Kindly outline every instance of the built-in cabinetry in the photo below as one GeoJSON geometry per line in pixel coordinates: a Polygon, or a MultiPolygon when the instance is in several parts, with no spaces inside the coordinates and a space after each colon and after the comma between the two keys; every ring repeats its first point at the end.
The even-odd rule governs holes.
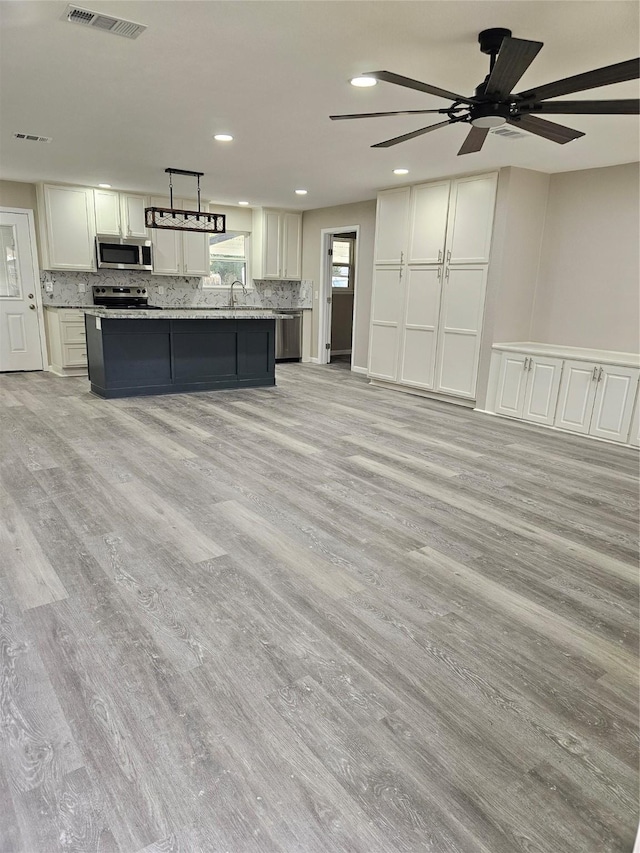
{"type": "Polygon", "coordinates": [[[45,319],[49,357],[49,369],[58,376],[70,376],[87,374],[87,351],[85,331],[84,312],[80,309],[45,307],[45,319]]]}
{"type": "Polygon", "coordinates": [[[253,277],[260,279],[301,279],[302,214],[296,212],[267,209],[253,211],[254,232],[252,236],[254,241],[253,277]]]}
{"type": "Polygon", "coordinates": [[[145,209],[148,205],[148,198],[143,196],[106,190],[94,190],[95,217],[96,229],[97,234],[126,238],[147,238],[147,231],[145,221],[145,209]]]}
{"type": "Polygon", "coordinates": [[[374,257],[375,261],[370,334],[369,375],[373,380],[383,380],[454,397],[475,399],[476,382],[494,212],[497,174],[491,173],[383,191],[378,195],[374,257]]]}
{"type": "Polygon", "coordinates": [[[95,250],[95,237],[96,233],[94,203],[94,191],[89,188],[40,184],[37,188],[39,229],[42,264],[44,269],[53,269],[79,271],[92,271],[96,269],[95,250]]]}
{"type": "Polygon", "coordinates": [[[488,401],[489,410],[501,414],[613,441],[638,445],[638,390],[640,374],[640,359],[635,355],[530,343],[493,345],[488,401]]]}
{"type": "MultiPolygon", "coordinates": [[[[153,274],[160,275],[209,276],[210,272],[209,245],[209,234],[203,234],[198,232],[156,229],[149,229],[153,247],[153,274]]],[[[179,209],[197,210],[197,201],[174,199],[173,207],[179,209]]],[[[151,199],[151,206],[170,208],[169,198],[155,198],[151,199]]]]}

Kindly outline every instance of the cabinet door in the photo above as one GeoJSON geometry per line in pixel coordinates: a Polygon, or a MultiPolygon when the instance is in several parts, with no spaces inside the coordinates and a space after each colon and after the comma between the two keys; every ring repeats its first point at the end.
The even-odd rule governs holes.
{"type": "Polygon", "coordinates": [[[636,447],[640,447],[640,387],[636,394],[636,399],[628,439],[629,444],[636,447]]]}
{"type": "Polygon", "coordinates": [[[487,265],[447,268],[444,279],[438,349],[436,388],[442,392],[473,399],[475,394],[482,323],[484,308],[487,265]]]}
{"type": "Polygon", "coordinates": [[[529,357],[523,354],[503,352],[501,358],[496,393],[495,412],[513,417],[522,418],[525,395],[525,391],[528,375],[526,368],[529,362],[529,357]]]}
{"type": "Polygon", "coordinates": [[[91,271],[95,270],[95,223],[93,190],[85,188],[44,185],[43,190],[49,262],[48,269],[57,269],[91,271]]]}
{"type": "Polygon", "coordinates": [[[522,414],[523,419],[534,422],[552,425],[554,421],[557,403],[563,363],[561,359],[542,357],[529,358],[527,371],[528,375],[522,414]]]}
{"type": "Polygon", "coordinates": [[[301,226],[302,218],[300,213],[287,213],[282,214],[282,242],[283,278],[288,279],[301,279],[301,226]]]}
{"type": "Polygon", "coordinates": [[[183,274],[191,276],[206,276],[210,275],[209,247],[209,235],[185,231],[182,235],[183,274]]]}
{"type": "Polygon", "coordinates": [[[627,442],[640,370],[633,368],[620,367],[611,365],[602,365],[598,371],[598,376],[595,383],[596,389],[594,408],[589,433],[595,436],[621,442],[627,442]]]}
{"type": "Polygon", "coordinates": [[[397,368],[401,313],[403,304],[403,280],[401,267],[384,267],[375,269],[373,283],[370,344],[369,353],[369,376],[395,381],[397,377],[397,368]]]}
{"type": "Polygon", "coordinates": [[[444,259],[446,226],[451,182],[447,181],[413,187],[412,194],[409,252],[408,259],[409,264],[440,264],[444,259]]]}
{"type": "Polygon", "coordinates": [[[121,233],[120,200],[118,193],[104,190],[94,190],[96,232],[100,235],[107,235],[120,237],[121,233]]]}
{"type": "Polygon", "coordinates": [[[124,237],[147,238],[147,231],[145,221],[145,209],[148,205],[148,198],[136,195],[121,194],[121,212],[122,232],[124,237]]]}
{"type": "Polygon", "coordinates": [[[400,381],[431,390],[434,386],[435,363],[437,340],[437,331],[440,307],[442,267],[409,267],[407,271],[406,292],[402,341],[402,353],[400,371],[400,381]]]}
{"type": "Polygon", "coordinates": [[[405,259],[407,245],[410,192],[410,187],[384,191],[378,194],[376,218],[375,251],[375,264],[402,264],[405,259]]]}
{"type": "MultiPolygon", "coordinates": [[[[162,275],[181,275],[181,245],[182,235],[178,231],[153,228],[149,230],[153,248],[153,274],[162,275]]],[[[151,206],[169,208],[169,198],[151,198],[151,206]]]]}
{"type": "Polygon", "coordinates": [[[476,176],[455,180],[452,187],[447,230],[447,261],[453,264],[485,263],[489,262],[495,202],[497,175],[493,174],[476,176]]]}
{"type": "Polygon", "coordinates": [[[558,405],[554,423],[558,427],[580,433],[588,433],[591,419],[596,391],[596,381],[599,366],[593,363],[582,361],[565,360],[560,387],[558,405]]]}
{"type": "Polygon", "coordinates": [[[279,211],[271,211],[265,210],[263,217],[263,278],[281,278],[281,217],[279,211]]]}

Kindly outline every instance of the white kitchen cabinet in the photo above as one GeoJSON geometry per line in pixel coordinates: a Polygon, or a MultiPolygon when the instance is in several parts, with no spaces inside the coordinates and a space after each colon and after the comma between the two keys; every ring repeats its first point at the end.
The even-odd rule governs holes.
{"type": "Polygon", "coordinates": [[[37,188],[39,229],[41,238],[41,251],[43,268],[53,270],[92,271],[96,270],[95,251],[95,219],[93,190],[88,188],[45,184],[39,184],[37,188]]]}
{"type": "Polygon", "coordinates": [[[521,418],[523,413],[525,392],[528,376],[527,368],[529,357],[519,353],[504,353],[501,359],[497,382],[495,404],[494,409],[496,413],[518,418],[521,418]]]}
{"type": "Polygon", "coordinates": [[[121,217],[121,228],[123,237],[127,237],[143,239],[148,239],[145,216],[145,209],[149,206],[147,197],[125,193],[120,193],[121,217]]]}
{"type": "Polygon", "coordinates": [[[444,259],[447,220],[451,181],[440,182],[413,187],[412,193],[408,258],[408,264],[441,264],[444,259]]]}
{"type": "Polygon", "coordinates": [[[95,218],[97,234],[119,237],[121,236],[121,211],[120,194],[116,192],[105,190],[94,190],[95,218]]]}
{"type": "Polygon", "coordinates": [[[437,347],[438,325],[440,309],[442,266],[408,266],[406,278],[406,292],[404,306],[402,348],[399,381],[429,390],[434,389],[434,379],[437,347]]]}
{"type": "Polygon", "coordinates": [[[255,278],[274,279],[301,279],[302,215],[296,212],[264,209],[256,221],[257,230],[256,245],[259,250],[254,272],[255,278]]]}
{"type": "Polygon", "coordinates": [[[636,447],[640,447],[640,386],[636,393],[636,398],[631,423],[628,439],[629,444],[636,447]]]}
{"type": "MultiPolygon", "coordinates": [[[[203,277],[209,275],[210,270],[209,251],[209,234],[202,234],[195,232],[153,228],[149,230],[153,247],[153,275],[185,275],[197,277],[203,277]]],[[[198,205],[194,201],[174,199],[174,208],[196,210],[198,205]]],[[[168,198],[151,198],[151,206],[169,208],[170,204],[168,198]]]]}
{"type": "Polygon", "coordinates": [[[94,196],[96,231],[98,235],[122,238],[148,239],[145,221],[145,209],[148,205],[148,199],[144,196],[105,190],[94,190],[94,196]]]}
{"type": "Polygon", "coordinates": [[[612,365],[599,365],[598,374],[595,384],[596,388],[594,404],[589,433],[594,436],[611,440],[627,442],[640,371],[634,368],[612,365]]]}
{"type": "Polygon", "coordinates": [[[475,393],[487,274],[487,265],[473,265],[475,266],[446,267],[443,279],[439,328],[437,365],[436,372],[436,390],[452,395],[473,398],[475,393]]]}
{"type": "Polygon", "coordinates": [[[50,365],[49,370],[59,376],[74,376],[87,374],[87,354],[84,315],[83,310],[75,309],[45,307],[45,324],[50,365]]]}
{"type": "Polygon", "coordinates": [[[387,264],[394,265],[403,264],[406,259],[408,235],[411,188],[406,187],[379,192],[377,202],[374,261],[376,265],[387,264]]]}
{"type": "Polygon", "coordinates": [[[490,252],[497,182],[497,173],[487,174],[458,179],[452,182],[447,229],[447,263],[453,264],[488,263],[490,252]]]}
{"type": "Polygon", "coordinates": [[[561,359],[539,356],[529,356],[527,366],[527,378],[521,417],[525,420],[537,423],[550,425],[554,423],[555,414],[563,367],[563,363],[561,359]]]}
{"type": "Polygon", "coordinates": [[[398,373],[398,357],[403,300],[403,267],[376,267],[374,271],[371,316],[371,325],[369,363],[369,376],[388,381],[395,381],[398,373]]]}
{"type": "Polygon", "coordinates": [[[597,385],[598,365],[588,362],[567,360],[564,365],[563,376],[559,391],[559,399],[556,417],[554,422],[557,427],[585,434],[589,432],[597,385]]]}

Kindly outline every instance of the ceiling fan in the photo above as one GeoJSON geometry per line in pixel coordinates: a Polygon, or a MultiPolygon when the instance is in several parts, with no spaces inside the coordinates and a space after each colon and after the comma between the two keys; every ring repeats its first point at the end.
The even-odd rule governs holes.
{"type": "Polygon", "coordinates": [[[368,72],[364,77],[391,83],[453,101],[449,108],[329,116],[333,120],[343,120],[398,115],[416,115],[434,113],[448,116],[447,120],[374,144],[372,148],[387,148],[454,123],[470,123],[471,127],[458,155],[480,151],[490,129],[506,123],[557,143],[564,144],[585,135],[580,131],[539,118],[536,114],[639,114],[639,99],[589,101],[547,100],[560,96],[638,78],[640,74],[640,59],[636,58],[566,78],[514,94],[513,89],[543,46],[542,42],[513,38],[510,29],[493,28],[482,31],[478,38],[481,52],[490,56],[490,72],[471,97],[462,96],[444,89],[387,71],[368,72]]]}

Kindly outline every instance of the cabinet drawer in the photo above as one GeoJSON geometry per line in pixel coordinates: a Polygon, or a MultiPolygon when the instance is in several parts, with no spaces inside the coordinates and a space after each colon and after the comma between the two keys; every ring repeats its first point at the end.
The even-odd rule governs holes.
{"type": "Polygon", "coordinates": [[[63,367],[67,368],[74,367],[83,367],[87,366],[87,351],[86,344],[78,344],[76,345],[63,345],[62,349],[63,359],[63,367]]]}
{"type": "Polygon", "coordinates": [[[80,344],[84,346],[86,340],[84,323],[66,322],[61,323],[61,328],[62,344],[80,344]]]}
{"type": "Polygon", "coordinates": [[[84,311],[77,309],[64,309],[58,311],[58,318],[61,323],[71,322],[84,324],[84,311]]]}

